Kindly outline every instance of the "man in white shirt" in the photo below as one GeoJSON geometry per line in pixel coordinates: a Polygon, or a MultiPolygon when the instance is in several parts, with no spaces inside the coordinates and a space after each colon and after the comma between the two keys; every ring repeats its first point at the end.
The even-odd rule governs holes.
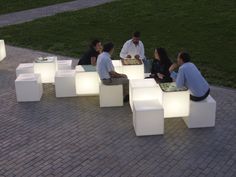
{"type": "Polygon", "coordinates": [[[124,44],[120,53],[120,58],[123,59],[128,59],[126,58],[134,59],[138,59],[145,60],[145,57],[144,46],[142,42],[141,40],[140,42],[140,32],[136,31],[138,32],[134,32],[133,35],[132,39],[129,40],[124,43],[126,44],[124,44]]]}
{"type": "Polygon", "coordinates": [[[114,48],[114,44],[112,43],[108,43],[103,46],[103,52],[98,56],[96,69],[103,84],[106,85],[118,85],[122,84],[123,86],[124,102],[127,102],[129,99],[129,94],[128,96],[129,88],[129,81],[126,75],[124,74],[117,73],[114,69],[114,67],[112,63],[111,56],[113,54],[114,48]]]}

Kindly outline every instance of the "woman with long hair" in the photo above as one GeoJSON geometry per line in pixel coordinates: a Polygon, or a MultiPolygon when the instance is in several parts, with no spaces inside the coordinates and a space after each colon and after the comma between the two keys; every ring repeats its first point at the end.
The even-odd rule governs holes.
{"type": "Polygon", "coordinates": [[[155,58],[153,62],[152,61],[151,73],[150,77],[154,78],[159,82],[163,83],[164,82],[172,82],[172,78],[170,76],[169,68],[172,64],[171,60],[170,59],[167,54],[166,50],[163,48],[156,48],[154,52],[154,56],[155,58]]]}

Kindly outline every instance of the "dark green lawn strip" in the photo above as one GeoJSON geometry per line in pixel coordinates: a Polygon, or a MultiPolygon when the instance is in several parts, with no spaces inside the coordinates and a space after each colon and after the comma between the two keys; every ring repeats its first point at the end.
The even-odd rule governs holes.
{"type": "Polygon", "coordinates": [[[131,33],[135,30],[140,30],[142,34],[142,40],[145,46],[146,56],[153,59],[153,52],[155,47],[165,47],[174,61],[177,52],[184,49],[191,53],[193,60],[211,84],[227,86],[236,88],[236,4],[235,0],[184,0],[180,1],[172,0],[135,0],[122,0],[92,8],[86,9],[76,12],[72,12],[64,13],[20,25],[12,26],[0,29],[0,35],[5,39],[7,43],[15,45],[77,57],[79,57],[86,48],[91,39],[97,37],[104,42],[109,41],[113,41],[116,46],[114,57],[117,58],[120,50],[124,42],[130,38],[131,33]]]}

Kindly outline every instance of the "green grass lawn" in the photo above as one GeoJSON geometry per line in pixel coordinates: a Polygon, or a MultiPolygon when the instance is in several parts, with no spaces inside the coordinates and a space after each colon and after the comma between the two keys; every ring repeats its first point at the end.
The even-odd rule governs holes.
{"type": "Polygon", "coordinates": [[[0,0],[0,14],[3,14],[13,12],[29,9],[34,8],[50,5],[58,3],[60,3],[69,1],[73,1],[71,0],[0,0]]]}
{"type": "Polygon", "coordinates": [[[173,0],[121,0],[93,8],[85,9],[80,11],[64,13],[23,24],[8,27],[0,29],[0,36],[5,39],[8,44],[31,48],[70,56],[79,57],[86,48],[91,39],[96,37],[100,39],[104,42],[112,41],[116,44],[115,58],[117,58],[120,50],[124,42],[131,37],[131,33],[135,30],[140,30],[142,34],[142,40],[145,46],[145,50],[147,58],[153,58],[153,52],[155,47],[165,47],[173,60],[175,60],[176,53],[182,49],[189,51],[192,56],[192,61],[199,67],[203,74],[211,84],[227,86],[236,88],[236,0],[183,0],[179,1],[173,0]]]}

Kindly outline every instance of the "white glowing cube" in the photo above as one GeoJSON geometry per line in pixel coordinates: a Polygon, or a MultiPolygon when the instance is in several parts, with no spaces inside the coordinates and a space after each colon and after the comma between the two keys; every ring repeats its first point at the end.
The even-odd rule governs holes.
{"type": "Polygon", "coordinates": [[[99,77],[97,73],[98,72],[77,72],[76,75],[76,91],[77,95],[81,96],[98,95],[99,93],[99,77]]]}
{"type": "MultiPolygon", "coordinates": [[[[181,117],[185,117],[189,115],[190,99],[190,94],[188,90],[184,91],[180,91],[166,92],[162,91],[162,103],[164,110],[164,117],[167,118],[181,117]]],[[[175,82],[170,84],[174,84],[175,86],[175,82]]]]}
{"type": "Polygon", "coordinates": [[[163,134],[164,132],[164,113],[162,105],[156,100],[143,100],[141,101],[134,101],[133,121],[133,125],[135,130],[136,135],[139,136],[156,135],[163,134]]]}
{"type": "Polygon", "coordinates": [[[145,78],[144,71],[144,65],[143,63],[140,65],[123,65],[123,74],[126,74],[129,80],[136,79],[143,79],[145,78]]]}
{"type": "Polygon", "coordinates": [[[0,40],[0,61],[2,61],[6,56],[6,51],[5,44],[4,40],[0,40]]]}
{"type": "Polygon", "coordinates": [[[20,63],[16,69],[16,76],[19,76],[21,74],[30,73],[34,73],[34,64],[32,63],[21,63],[21,65],[20,63]]]}
{"type": "Polygon", "coordinates": [[[76,96],[76,91],[75,80],[76,74],[75,70],[58,70],[55,75],[55,85],[56,97],[72,97],[76,96]]]}
{"type": "Polygon", "coordinates": [[[81,96],[98,95],[99,95],[99,86],[100,80],[97,72],[95,66],[89,65],[77,65],[76,68],[76,91],[77,95],[81,96]]]}
{"type": "Polygon", "coordinates": [[[188,127],[189,128],[195,128],[210,127],[214,127],[215,125],[216,106],[216,101],[209,95],[205,100],[197,102],[191,101],[190,102],[190,112],[189,116],[183,118],[183,119],[188,127]]]}
{"type": "Polygon", "coordinates": [[[84,67],[83,69],[82,65],[77,65],[75,68],[76,72],[85,72],[84,67]]]}
{"type": "Polygon", "coordinates": [[[123,73],[123,66],[121,62],[121,60],[112,60],[112,63],[116,72],[119,73],[123,73]]]}
{"type": "Polygon", "coordinates": [[[70,70],[72,67],[72,60],[57,60],[58,70],[70,70]]]}
{"type": "Polygon", "coordinates": [[[15,81],[16,97],[18,102],[38,101],[40,101],[41,97],[42,97],[43,89],[41,81],[41,78],[39,74],[31,74],[27,73],[29,74],[20,74],[15,81]]]}
{"type": "Polygon", "coordinates": [[[130,80],[129,85],[129,101],[132,112],[133,110],[133,103],[134,101],[157,100],[161,105],[162,103],[162,92],[159,86],[154,79],[150,78],[151,79],[144,79],[130,80]]]}
{"type": "Polygon", "coordinates": [[[99,94],[100,107],[108,107],[123,106],[123,85],[105,85],[102,83],[100,83],[99,94]]]}
{"type": "Polygon", "coordinates": [[[54,83],[55,78],[55,74],[57,70],[57,57],[48,57],[49,60],[44,62],[45,61],[39,62],[34,62],[34,73],[40,74],[41,75],[42,83],[54,83]]]}

